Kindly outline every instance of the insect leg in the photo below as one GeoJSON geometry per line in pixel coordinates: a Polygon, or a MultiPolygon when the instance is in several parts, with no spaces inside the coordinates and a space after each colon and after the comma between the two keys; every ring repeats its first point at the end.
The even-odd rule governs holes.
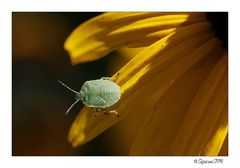
{"type": "Polygon", "coordinates": [[[116,81],[118,78],[120,74],[119,72],[116,77],[114,77],[113,81],[116,81]]]}
{"type": "Polygon", "coordinates": [[[120,73],[118,73],[117,76],[115,76],[112,80],[113,82],[117,81],[118,78],[120,73]]]}
{"type": "Polygon", "coordinates": [[[105,80],[109,80],[115,82],[117,80],[120,73],[118,73],[117,76],[112,79],[111,77],[103,77],[100,79],[105,80]]]}
{"type": "Polygon", "coordinates": [[[115,113],[113,114],[117,115],[117,117],[120,117],[119,113],[115,110],[112,110],[108,112],[111,113],[115,113]]]}
{"type": "Polygon", "coordinates": [[[110,114],[106,111],[108,110],[102,109],[101,109],[105,116],[108,116],[110,114]]]}
{"type": "Polygon", "coordinates": [[[94,116],[95,118],[98,114],[97,108],[95,108],[91,107],[92,110],[94,110],[94,116]]]}
{"type": "Polygon", "coordinates": [[[98,112],[100,112],[104,113],[105,116],[109,116],[107,115],[109,114],[107,110],[103,108],[98,108],[98,110],[97,108],[98,112]]]}

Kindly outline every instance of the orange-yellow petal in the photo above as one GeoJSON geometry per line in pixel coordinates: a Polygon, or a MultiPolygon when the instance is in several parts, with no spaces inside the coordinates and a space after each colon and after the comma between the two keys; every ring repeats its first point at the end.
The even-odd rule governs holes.
{"type": "Polygon", "coordinates": [[[92,111],[85,107],[77,117],[73,124],[69,133],[69,141],[75,146],[85,143],[95,137],[130,113],[134,112],[148,114],[147,112],[155,102],[152,96],[158,91],[157,97],[158,96],[164,93],[178,77],[200,61],[219,46],[219,40],[210,37],[214,34],[210,31],[208,23],[201,23],[181,28],[174,33],[165,37],[144,50],[136,56],[119,71],[120,73],[117,83],[121,86],[121,90],[122,96],[119,102],[113,107],[121,114],[119,119],[114,116],[107,117],[103,116],[94,117],[92,111]],[[147,97],[148,99],[143,101],[143,97],[147,97]],[[139,107],[139,102],[143,103],[139,107]]]}
{"type": "MultiPolygon", "coordinates": [[[[151,109],[153,112],[149,114],[149,115],[135,139],[135,141],[132,146],[129,154],[132,155],[177,155],[173,152],[169,152],[170,146],[174,139],[183,120],[187,110],[202,83],[205,79],[213,66],[215,65],[221,54],[221,50],[220,46],[216,47],[211,49],[213,50],[208,54],[207,54],[206,58],[200,61],[185,73],[178,77],[172,85],[163,95],[159,95],[157,99],[156,105],[151,109]]],[[[200,55],[195,55],[193,56],[197,57],[200,55]]],[[[176,71],[181,69],[177,68],[176,71]]]]}
{"type": "Polygon", "coordinates": [[[72,63],[75,64],[83,62],[86,62],[98,59],[104,56],[113,50],[125,46],[139,47],[140,46],[147,46],[157,41],[161,38],[175,31],[177,27],[185,26],[203,21],[206,19],[204,13],[174,13],[165,14],[156,12],[150,13],[149,12],[143,13],[106,13],[92,19],[82,24],[74,30],[65,42],[64,47],[70,54],[72,63]]]}
{"type": "Polygon", "coordinates": [[[207,141],[207,142],[201,154],[201,155],[210,156],[214,156],[219,155],[221,149],[227,136],[228,130],[228,121],[227,104],[227,100],[226,103],[224,107],[221,112],[220,116],[219,116],[212,132],[211,135],[207,141]]]}
{"type": "MultiPolygon", "coordinates": [[[[170,153],[173,153],[177,155],[201,155],[204,150],[205,146],[209,141],[210,137],[214,135],[213,131],[217,125],[220,127],[224,126],[225,128],[225,122],[223,122],[224,125],[221,126],[222,123],[217,123],[217,120],[222,112],[226,113],[225,109],[225,105],[227,101],[227,58],[226,53],[218,62],[206,80],[201,87],[199,91],[188,110],[187,114],[180,127],[177,135],[170,149],[170,153]]],[[[221,136],[214,140],[223,142],[226,136],[221,136]]],[[[218,155],[218,151],[215,150],[211,155],[218,155]]]]}

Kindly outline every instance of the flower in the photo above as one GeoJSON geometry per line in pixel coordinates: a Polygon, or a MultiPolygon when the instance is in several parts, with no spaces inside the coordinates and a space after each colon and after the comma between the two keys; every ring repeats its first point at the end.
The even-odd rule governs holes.
{"type": "Polygon", "coordinates": [[[94,117],[91,109],[84,107],[78,115],[71,127],[69,134],[69,141],[75,147],[91,140],[113,125],[118,124],[125,123],[125,137],[130,155],[225,155],[226,153],[228,127],[227,116],[227,51],[221,46],[221,42],[216,38],[205,13],[156,13],[158,12],[136,13],[106,13],[98,16],[82,24],[73,31],[64,44],[65,49],[70,53],[72,64],[82,63],[99,59],[103,57],[112,51],[123,48],[132,48],[145,47],[128,62],[115,74],[120,73],[119,77],[116,83],[121,87],[121,99],[114,107],[120,114],[120,118],[113,116],[103,116],[94,117]]]}

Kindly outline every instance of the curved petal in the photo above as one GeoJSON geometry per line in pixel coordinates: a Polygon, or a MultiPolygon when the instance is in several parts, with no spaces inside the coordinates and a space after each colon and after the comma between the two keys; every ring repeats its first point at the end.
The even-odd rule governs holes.
{"type": "Polygon", "coordinates": [[[175,31],[175,28],[179,26],[185,26],[191,24],[200,22],[205,20],[205,15],[202,13],[177,13],[173,14],[171,13],[167,14],[157,13],[123,13],[106,13],[92,19],[84,23],[75,29],[68,38],[65,43],[64,47],[69,53],[73,64],[95,60],[100,58],[112,51],[123,46],[133,46],[131,47],[147,46],[157,41],[161,38],[175,31]]]}
{"type": "Polygon", "coordinates": [[[212,33],[209,29],[209,25],[205,23],[201,23],[180,29],[177,32],[167,36],[144,50],[136,56],[121,69],[119,77],[117,81],[121,88],[121,92],[122,96],[120,100],[114,108],[120,113],[120,119],[119,119],[114,116],[107,117],[101,116],[94,118],[90,109],[85,107],[80,113],[70,129],[69,136],[69,141],[75,146],[85,143],[92,139],[117,122],[125,116],[130,113],[135,112],[149,114],[145,112],[152,107],[155,102],[152,100],[157,100],[153,97],[157,90],[158,92],[158,96],[166,91],[169,88],[176,78],[185,72],[195,64],[205,57],[214,49],[219,45],[219,41],[214,38],[211,39],[212,33]],[[142,101],[142,97],[148,97],[149,99],[142,101]],[[139,106],[139,102],[142,102],[141,106],[139,106]],[[200,45],[206,41],[206,44],[200,45]]]}
{"type": "Polygon", "coordinates": [[[226,103],[219,116],[212,132],[211,135],[207,141],[207,143],[203,149],[201,155],[208,156],[214,156],[219,155],[221,149],[227,136],[228,130],[228,121],[227,104],[227,100],[226,103]]]}
{"type": "MultiPolygon", "coordinates": [[[[204,83],[201,87],[193,102],[192,103],[182,124],[178,131],[178,133],[171,147],[170,152],[178,155],[200,155],[203,151],[204,147],[208,142],[213,133],[214,127],[219,126],[220,129],[222,123],[217,124],[217,120],[223,110],[226,114],[225,106],[227,99],[227,56],[225,55],[219,60],[217,65],[214,68],[204,83]]],[[[218,141],[224,141],[225,137],[226,136],[218,137],[218,141]]],[[[216,150],[212,155],[219,155],[216,150]]]]}
{"type": "Polygon", "coordinates": [[[147,47],[135,48],[124,47],[117,49],[116,52],[112,53],[113,57],[109,59],[109,66],[107,66],[107,70],[109,74],[113,74],[123,67],[127,62],[128,62],[134,57],[144,50],[147,47]]]}
{"type": "Polygon", "coordinates": [[[129,61],[130,60],[144,50],[146,47],[136,48],[123,47],[123,48],[118,49],[117,51],[119,55],[123,57],[127,60],[129,61]]]}
{"type": "Polygon", "coordinates": [[[136,137],[132,147],[129,154],[132,155],[175,155],[175,153],[169,153],[169,148],[177,133],[178,129],[181,124],[187,110],[198,90],[202,83],[205,79],[220,56],[221,51],[220,47],[212,48],[211,54],[209,53],[207,58],[195,65],[185,73],[176,80],[174,84],[170,87],[164,95],[157,97],[158,100],[154,107],[152,114],[148,116],[142,128],[139,133],[136,137]],[[219,51],[216,49],[220,49],[219,51]]]}

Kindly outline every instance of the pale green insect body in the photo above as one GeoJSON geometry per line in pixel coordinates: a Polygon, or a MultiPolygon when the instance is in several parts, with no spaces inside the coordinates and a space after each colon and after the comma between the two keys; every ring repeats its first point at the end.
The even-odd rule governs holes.
{"type": "MultiPolygon", "coordinates": [[[[109,107],[115,104],[119,100],[121,95],[120,92],[120,87],[115,83],[109,80],[101,79],[97,80],[86,81],[82,87],[79,93],[81,95],[79,95],[82,101],[86,106],[91,107],[97,107],[104,108],[109,107]]],[[[78,97],[77,94],[76,97],[78,97]]]]}
{"type": "MultiPolygon", "coordinates": [[[[104,109],[113,105],[118,102],[121,96],[120,89],[120,87],[109,78],[107,77],[103,77],[103,78],[96,80],[94,80],[86,81],[83,85],[79,92],[76,91],[72,89],[59,80],[58,82],[60,83],[68,89],[75,93],[75,97],[76,101],[70,106],[66,113],[67,114],[70,110],[77,102],[82,101],[87,107],[91,107],[92,108],[97,112],[104,112],[104,114],[110,113],[114,113],[118,116],[119,116],[118,112],[115,110],[108,111],[104,109]]],[[[116,78],[113,80],[116,80],[119,74],[118,74],[116,78]]]]}

